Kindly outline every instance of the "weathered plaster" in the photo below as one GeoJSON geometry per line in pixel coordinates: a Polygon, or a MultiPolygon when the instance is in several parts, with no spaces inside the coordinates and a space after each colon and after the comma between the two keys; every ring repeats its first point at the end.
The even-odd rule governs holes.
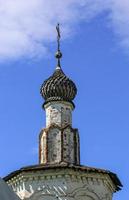
{"type": "Polygon", "coordinates": [[[48,127],[52,125],[50,124],[55,124],[61,127],[63,127],[67,125],[72,125],[72,112],[73,108],[72,104],[71,104],[67,102],[49,102],[49,103],[45,105],[46,117],[46,127],[48,127]]]}
{"type": "Polygon", "coordinates": [[[23,173],[19,175],[13,179],[11,179],[8,183],[22,200],[26,199],[33,200],[44,200],[42,199],[49,200],[53,199],[66,200],[110,200],[112,199],[112,195],[115,189],[110,177],[104,174],[89,173],[81,172],[77,172],[73,170],[69,169],[71,170],[56,170],[42,171],[38,171],[35,173],[31,172],[23,173]]]}
{"type": "Polygon", "coordinates": [[[73,106],[71,103],[65,102],[60,102],[56,101],[58,102],[49,102],[49,103],[45,105],[46,115],[46,128],[41,131],[39,141],[39,163],[42,164],[52,164],[56,163],[65,162],[75,164],[79,164],[80,162],[80,155],[79,148],[80,150],[79,137],[78,130],[72,128],[72,114],[73,106]]]}

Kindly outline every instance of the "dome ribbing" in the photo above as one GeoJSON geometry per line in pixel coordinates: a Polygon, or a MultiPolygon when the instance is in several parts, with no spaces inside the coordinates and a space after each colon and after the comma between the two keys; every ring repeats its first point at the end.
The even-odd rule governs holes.
{"type": "Polygon", "coordinates": [[[77,92],[77,90],[76,86],[73,81],[68,78],[64,73],[61,68],[60,69],[56,69],[52,76],[51,76],[46,80],[44,82],[41,87],[41,88],[40,92],[42,96],[45,100],[45,103],[52,101],[67,101],[72,103],[72,101],[75,97],[77,92]]]}

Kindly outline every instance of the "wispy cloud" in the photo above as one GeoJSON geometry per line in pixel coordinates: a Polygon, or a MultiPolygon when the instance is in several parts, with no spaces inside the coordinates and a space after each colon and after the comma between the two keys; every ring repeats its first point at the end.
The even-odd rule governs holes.
{"type": "Polygon", "coordinates": [[[114,32],[115,32],[116,35],[119,39],[120,44],[124,47],[127,52],[129,53],[129,1],[127,0],[113,0],[113,1],[110,8],[111,8],[110,18],[112,27],[114,32]]]}
{"type": "Polygon", "coordinates": [[[86,22],[98,15],[98,14],[107,10],[109,11],[107,15],[108,23],[110,22],[113,30],[116,35],[120,38],[120,43],[129,51],[129,1],[127,0],[69,0],[62,1],[58,0],[21,0],[0,0],[0,60],[17,59],[24,57],[37,57],[43,55],[47,52],[47,42],[55,40],[55,26],[58,21],[63,24],[63,37],[65,38],[70,36],[71,30],[76,30],[76,26],[79,22],[83,20],[86,22]]]}

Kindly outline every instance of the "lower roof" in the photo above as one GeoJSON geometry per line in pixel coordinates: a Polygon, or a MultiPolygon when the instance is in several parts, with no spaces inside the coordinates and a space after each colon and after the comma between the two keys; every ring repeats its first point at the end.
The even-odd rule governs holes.
{"type": "Polygon", "coordinates": [[[76,171],[82,171],[90,173],[90,172],[93,173],[93,172],[96,173],[106,174],[109,175],[109,176],[113,182],[116,187],[116,191],[122,190],[121,189],[122,185],[119,179],[116,174],[110,171],[102,169],[96,168],[80,165],[76,165],[65,163],[59,163],[61,164],[46,165],[42,164],[36,165],[27,166],[15,171],[11,173],[5,177],[4,178],[4,179],[6,182],[10,180],[10,179],[15,177],[15,176],[20,174],[22,172],[27,172],[44,170],[55,169],[72,169],[76,171]]]}

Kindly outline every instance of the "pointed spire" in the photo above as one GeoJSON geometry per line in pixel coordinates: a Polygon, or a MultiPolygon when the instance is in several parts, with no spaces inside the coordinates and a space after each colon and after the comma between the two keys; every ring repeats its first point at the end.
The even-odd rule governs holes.
{"type": "Polygon", "coordinates": [[[56,27],[57,35],[57,51],[55,55],[55,56],[57,59],[57,64],[56,69],[61,69],[60,60],[62,56],[62,54],[60,50],[60,40],[61,36],[60,31],[60,27],[59,22],[56,27]]]}

